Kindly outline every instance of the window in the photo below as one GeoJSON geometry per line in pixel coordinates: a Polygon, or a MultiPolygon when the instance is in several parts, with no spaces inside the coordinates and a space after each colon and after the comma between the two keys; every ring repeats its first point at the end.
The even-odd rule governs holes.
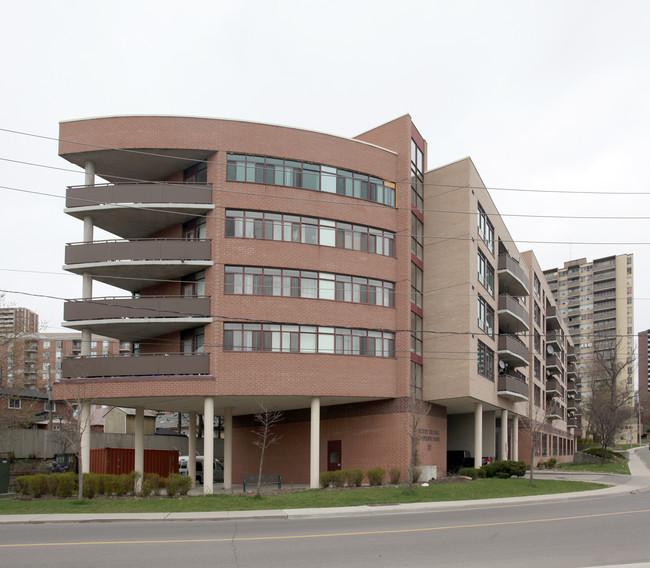
{"type": "Polygon", "coordinates": [[[491,337],[493,337],[494,329],[494,309],[488,304],[484,298],[479,295],[478,298],[478,327],[491,337]]]}
{"type": "Polygon", "coordinates": [[[186,183],[207,183],[207,166],[208,166],[206,162],[202,162],[186,169],[183,173],[183,181],[186,183]]]}
{"type": "Polygon", "coordinates": [[[269,157],[234,154],[228,154],[227,169],[227,181],[256,183],[296,188],[337,194],[395,207],[395,184],[365,174],[312,163],[269,157]]]}
{"type": "Polygon", "coordinates": [[[540,333],[536,330],[534,330],[534,349],[539,353],[541,353],[541,338],[540,333]]]}
{"type": "Polygon", "coordinates": [[[423,368],[421,364],[411,361],[411,394],[414,398],[419,399],[423,399],[423,368]]]}
{"type": "Polygon", "coordinates": [[[421,268],[413,262],[411,264],[411,302],[417,306],[421,308],[423,299],[423,272],[421,268]]]}
{"type": "MultiPolygon", "coordinates": [[[[194,329],[183,331],[181,334],[181,350],[184,355],[191,355],[204,353],[204,327],[199,327],[194,329]]],[[[139,344],[135,344],[134,351],[136,348],[139,352],[139,344]]]]}
{"type": "Polygon", "coordinates": [[[492,295],[494,294],[494,269],[488,261],[484,254],[479,249],[478,254],[478,280],[488,292],[492,295]]]}
{"type": "Polygon", "coordinates": [[[415,313],[411,311],[411,352],[422,357],[423,353],[423,321],[422,317],[415,313]]]}
{"type": "Polygon", "coordinates": [[[8,408],[11,409],[21,409],[21,399],[15,398],[9,398],[8,401],[8,408]]]}
{"type": "Polygon", "coordinates": [[[391,358],[395,356],[394,333],[383,331],[285,324],[235,323],[224,323],[224,351],[260,351],[294,353],[310,353],[352,355],[391,358]]]}
{"type": "Polygon", "coordinates": [[[491,380],[494,380],[494,352],[482,342],[478,340],[477,359],[477,373],[491,380]]]}
{"type": "Polygon", "coordinates": [[[44,410],[49,412],[50,411],[55,412],[56,410],[56,402],[54,401],[46,400],[44,404],[44,410]]]}
{"type": "Polygon", "coordinates": [[[538,379],[542,378],[541,377],[541,363],[539,359],[535,357],[534,360],[534,377],[538,379]]]}
{"type": "Polygon", "coordinates": [[[423,177],[424,163],[424,157],[423,152],[413,138],[411,141],[411,188],[412,204],[418,211],[423,211],[423,199],[424,181],[423,177]]]}
{"type": "Polygon", "coordinates": [[[478,234],[485,244],[490,252],[494,253],[494,228],[487,215],[479,203],[478,208],[478,234]]]}
{"type": "Polygon", "coordinates": [[[183,238],[186,240],[196,240],[205,239],[207,230],[206,225],[206,217],[201,217],[183,224],[182,230],[183,238]]]}
{"type": "Polygon", "coordinates": [[[181,292],[183,296],[187,298],[190,297],[205,296],[205,271],[203,270],[186,276],[181,283],[181,292]]]}
{"type": "Polygon", "coordinates": [[[418,259],[423,260],[423,223],[416,214],[412,214],[411,244],[411,251],[418,259]]]}
{"type": "Polygon", "coordinates": [[[534,274],[534,292],[538,299],[539,297],[540,299],[541,284],[537,274],[534,274]]]}
{"type": "Polygon", "coordinates": [[[534,305],[534,320],[537,325],[541,325],[541,309],[539,305],[535,302],[534,305]]]}
{"type": "Polygon", "coordinates": [[[224,277],[224,294],[296,297],[331,300],[367,304],[388,307],[394,307],[394,283],[359,277],[311,271],[258,267],[226,266],[224,277]]]}
{"type": "Polygon", "coordinates": [[[228,210],[226,214],[226,237],[272,240],[341,248],[394,257],[394,233],[365,226],[348,224],[330,220],[264,212],[228,210]]]}

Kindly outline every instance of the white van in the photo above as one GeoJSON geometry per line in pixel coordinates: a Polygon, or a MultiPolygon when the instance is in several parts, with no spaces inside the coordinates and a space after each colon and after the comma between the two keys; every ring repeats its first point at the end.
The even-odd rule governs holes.
{"type": "MultiPolygon", "coordinates": [[[[213,482],[223,482],[224,478],[223,465],[220,460],[214,458],[213,471],[213,482]]],[[[204,456],[196,456],[196,484],[203,484],[203,468],[204,456]]],[[[189,461],[189,456],[179,456],[179,473],[182,475],[188,475],[189,461]]]]}

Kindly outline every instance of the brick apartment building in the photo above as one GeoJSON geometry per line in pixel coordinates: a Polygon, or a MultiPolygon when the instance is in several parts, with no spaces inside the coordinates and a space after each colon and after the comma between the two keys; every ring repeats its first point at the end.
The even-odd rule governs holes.
{"type": "MultiPolygon", "coordinates": [[[[56,420],[69,418],[70,411],[64,401],[55,399],[51,396],[52,386],[61,379],[63,359],[77,357],[81,354],[81,336],[80,332],[52,333],[39,332],[39,315],[25,307],[0,308],[0,379],[0,412],[2,416],[0,427],[36,427],[46,429],[56,429],[61,424],[56,420]]],[[[93,336],[90,346],[91,356],[117,356],[131,351],[131,345],[108,337],[93,336]]]]}
{"type": "MultiPolygon", "coordinates": [[[[64,269],[82,276],[81,297],[64,305],[65,325],[82,333],[80,356],[62,360],[62,380],[54,385],[57,399],[83,392],[82,420],[89,415],[90,403],[135,408],[135,459],[142,456],[144,409],[190,414],[190,455],[194,454],[196,414],[210,424],[215,414],[224,418],[224,486],[258,469],[258,452],[252,443],[253,415],[262,406],[285,415],[277,430],[283,440],[268,450],[264,469],[282,474],[284,481],[319,486],[319,472],[330,469],[398,467],[405,473],[410,459],[406,425],[413,397],[431,403],[419,426],[419,463],[445,473],[447,449],[470,449],[479,465],[482,456],[518,457],[520,416],[527,413],[529,394],[539,387],[538,408],[546,408],[546,371],[555,369],[546,357],[545,345],[554,344],[565,367],[556,373],[563,405],[544,451],[567,456],[574,450],[567,403],[570,342],[547,291],[534,303],[530,295],[531,269],[519,254],[471,163],[426,173],[426,142],[407,115],[350,139],[292,128],[241,121],[178,117],[132,116],[61,122],[59,155],[86,170],[85,185],[67,188],[65,212],[83,222],[82,241],[66,245],[64,269]],[[92,356],[94,333],[133,344],[131,356],[92,356]],[[124,297],[97,298],[92,291],[94,280],[110,284],[126,292],[124,297]],[[438,212],[461,195],[468,215],[452,217],[438,212]],[[95,240],[95,226],[116,236],[109,240],[95,240]],[[542,366],[531,381],[530,369],[533,353],[542,366]],[[435,191],[440,183],[460,186],[456,192],[435,191]]],[[[209,462],[212,431],[205,430],[206,458],[209,462]]]]}

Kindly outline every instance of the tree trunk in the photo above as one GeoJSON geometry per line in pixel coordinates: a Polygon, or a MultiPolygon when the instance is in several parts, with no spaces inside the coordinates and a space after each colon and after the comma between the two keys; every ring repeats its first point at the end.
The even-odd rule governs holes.
{"type": "Polygon", "coordinates": [[[531,488],[534,483],[534,460],[536,440],[535,441],[534,436],[531,436],[531,442],[530,463],[529,484],[531,488]]]}

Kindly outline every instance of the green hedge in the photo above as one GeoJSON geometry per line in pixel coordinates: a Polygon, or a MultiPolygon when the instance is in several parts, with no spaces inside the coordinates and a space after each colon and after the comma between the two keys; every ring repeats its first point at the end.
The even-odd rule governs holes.
{"type": "Polygon", "coordinates": [[[370,486],[378,486],[382,484],[385,473],[385,469],[377,467],[369,470],[366,473],[370,486]]]}
{"type": "Polygon", "coordinates": [[[523,477],[526,473],[526,465],[524,461],[505,460],[501,461],[496,461],[482,467],[481,470],[485,473],[485,477],[508,478],[513,477],[523,477]]]}
{"type": "MultiPolygon", "coordinates": [[[[43,474],[20,476],[16,478],[16,489],[18,494],[38,498],[49,495],[65,498],[75,496],[78,491],[78,475],[72,472],[65,473],[43,474]]],[[[114,475],[108,474],[86,473],[83,477],[83,497],[91,499],[97,496],[124,496],[136,494],[136,485],[140,474],[134,471],[128,474],[114,475]]],[[[141,495],[146,497],[152,494],[157,495],[161,487],[164,487],[167,494],[172,497],[177,494],[186,495],[193,485],[190,477],[172,473],[168,478],[161,479],[159,474],[148,474],[144,476],[141,495]]]]}

